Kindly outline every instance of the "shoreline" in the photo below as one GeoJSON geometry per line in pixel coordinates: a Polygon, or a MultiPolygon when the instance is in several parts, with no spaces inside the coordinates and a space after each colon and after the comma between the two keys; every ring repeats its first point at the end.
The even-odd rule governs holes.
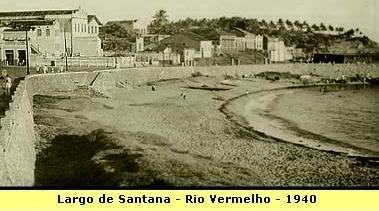
{"type": "MultiPolygon", "coordinates": [[[[283,141],[251,129],[245,124],[237,124],[227,118],[222,109],[223,105],[227,102],[245,95],[246,88],[260,92],[268,92],[274,89],[291,89],[305,87],[281,81],[273,83],[265,80],[236,80],[231,83],[239,85],[230,90],[221,92],[186,88],[190,85],[199,86],[205,83],[211,87],[218,85],[224,77],[194,77],[154,83],[156,91],[151,91],[151,85],[145,84],[132,88],[117,88],[109,91],[109,98],[89,97],[80,93],[59,93],[57,97],[47,95],[36,98],[35,117],[36,129],[41,136],[38,146],[37,173],[38,186],[60,185],[65,186],[67,178],[75,177],[73,181],[80,181],[84,170],[96,167],[101,175],[105,173],[107,178],[93,178],[94,182],[87,185],[104,185],[140,187],[173,186],[178,187],[189,186],[252,187],[275,186],[279,187],[302,186],[316,187],[365,186],[378,186],[378,163],[368,163],[366,158],[352,158],[340,153],[317,150],[283,141]],[[83,145],[74,155],[83,153],[89,155],[86,162],[65,154],[49,154],[56,151],[63,152],[75,150],[71,148],[72,144],[83,145]],[[87,152],[89,139],[102,146],[104,142],[112,144],[87,152]],[[66,175],[72,163],[81,167],[66,175]],[[182,89],[188,95],[185,100],[179,97],[182,89]],[[74,139],[71,144],[62,145],[67,138],[74,139]],[[62,98],[61,95],[74,97],[62,98]],[[58,168],[51,169],[52,164],[58,168]],[[46,155],[54,155],[47,159],[46,155]]],[[[231,119],[238,117],[229,114],[231,119]]],[[[81,186],[75,183],[71,186],[81,186]]]]}
{"type": "Polygon", "coordinates": [[[298,127],[294,125],[290,120],[270,114],[269,107],[280,95],[286,94],[295,89],[303,89],[315,87],[344,86],[366,85],[363,83],[349,83],[347,84],[319,84],[311,85],[291,86],[280,88],[261,90],[246,94],[236,96],[226,101],[218,110],[225,115],[227,119],[242,128],[265,138],[271,138],[275,140],[317,150],[340,154],[345,154],[350,157],[362,158],[379,162],[379,153],[326,137],[298,127]],[[257,97],[260,102],[267,105],[258,104],[254,105],[253,104],[254,114],[246,114],[246,108],[251,106],[253,96],[257,97]],[[253,116],[263,122],[264,126],[260,125],[260,123],[252,123],[249,119],[253,116]],[[282,123],[290,124],[293,126],[283,126],[282,123]],[[240,110],[243,105],[244,107],[243,111],[239,112],[235,110],[240,110]],[[275,121],[274,126],[271,125],[272,121],[275,121]],[[235,101],[243,101],[238,103],[235,101]],[[241,104],[239,105],[232,105],[234,104],[241,104]],[[262,99],[263,98],[270,98],[268,99],[262,99]]]}

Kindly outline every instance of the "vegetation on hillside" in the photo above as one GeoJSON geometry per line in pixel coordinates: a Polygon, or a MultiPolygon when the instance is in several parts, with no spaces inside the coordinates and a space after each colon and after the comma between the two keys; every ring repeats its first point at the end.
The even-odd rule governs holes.
{"type": "MultiPolygon", "coordinates": [[[[182,32],[192,32],[201,36],[208,40],[218,41],[221,34],[229,33],[242,36],[241,30],[271,37],[277,37],[283,40],[286,46],[292,46],[301,48],[306,52],[312,52],[316,51],[323,52],[328,52],[334,48],[335,43],[354,43],[346,47],[362,46],[364,52],[377,52],[378,45],[362,33],[359,28],[346,30],[342,27],[337,27],[323,23],[317,24],[311,24],[306,22],[286,20],[280,18],[276,21],[259,20],[255,18],[232,17],[230,18],[224,17],[209,19],[206,18],[198,19],[187,18],[183,20],[173,21],[169,21],[169,16],[166,11],[161,9],[154,14],[153,19],[149,25],[148,30],[150,34],[164,34],[173,35],[182,32]]],[[[134,44],[137,34],[133,31],[129,31],[114,23],[108,23],[100,29],[100,37],[103,41],[103,50],[130,50],[133,42],[134,44]]]]}

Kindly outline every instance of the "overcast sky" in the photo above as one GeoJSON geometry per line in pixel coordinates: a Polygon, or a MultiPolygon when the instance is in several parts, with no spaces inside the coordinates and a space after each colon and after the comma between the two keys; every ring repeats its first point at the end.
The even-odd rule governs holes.
{"type": "Polygon", "coordinates": [[[276,20],[279,18],[294,20],[305,20],[310,23],[318,23],[322,22],[327,25],[342,26],[352,28],[359,28],[372,39],[379,41],[379,17],[376,13],[379,9],[379,0],[15,0],[0,0],[0,11],[26,10],[45,9],[69,9],[81,7],[91,14],[97,15],[103,23],[112,20],[139,19],[146,23],[150,21],[152,16],[156,10],[163,9],[167,11],[171,21],[188,17],[197,18],[227,16],[225,17],[237,16],[270,20],[276,20]]]}

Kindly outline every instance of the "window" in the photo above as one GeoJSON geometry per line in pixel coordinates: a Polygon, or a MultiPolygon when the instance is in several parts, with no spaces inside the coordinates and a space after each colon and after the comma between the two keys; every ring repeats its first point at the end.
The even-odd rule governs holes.
{"type": "Polygon", "coordinates": [[[37,36],[42,36],[42,30],[41,29],[37,29],[37,36]]]}
{"type": "Polygon", "coordinates": [[[50,29],[46,29],[46,36],[48,36],[49,38],[50,34],[50,29]]]}
{"type": "Polygon", "coordinates": [[[91,31],[92,35],[94,32],[94,28],[95,27],[91,26],[91,31]]]}
{"type": "Polygon", "coordinates": [[[90,26],[88,26],[88,33],[90,33],[90,26]]]}
{"type": "Polygon", "coordinates": [[[77,32],[77,23],[75,23],[74,27],[74,31],[77,32]]]}
{"type": "Polygon", "coordinates": [[[81,26],[81,32],[84,32],[83,26],[84,27],[82,23],[81,26]]]}
{"type": "Polygon", "coordinates": [[[94,30],[95,28],[95,32],[97,35],[97,27],[95,25],[94,30]]]}

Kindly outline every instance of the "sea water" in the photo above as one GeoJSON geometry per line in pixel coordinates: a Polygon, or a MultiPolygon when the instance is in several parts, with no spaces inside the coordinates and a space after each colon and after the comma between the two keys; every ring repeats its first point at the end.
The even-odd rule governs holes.
{"type": "Polygon", "coordinates": [[[347,146],[352,146],[378,153],[379,151],[379,86],[350,85],[348,86],[329,86],[325,93],[320,91],[320,87],[297,89],[290,93],[279,95],[270,105],[271,114],[281,119],[284,119],[293,125],[290,129],[294,130],[298,129],[325,137],[347,146]]]}

